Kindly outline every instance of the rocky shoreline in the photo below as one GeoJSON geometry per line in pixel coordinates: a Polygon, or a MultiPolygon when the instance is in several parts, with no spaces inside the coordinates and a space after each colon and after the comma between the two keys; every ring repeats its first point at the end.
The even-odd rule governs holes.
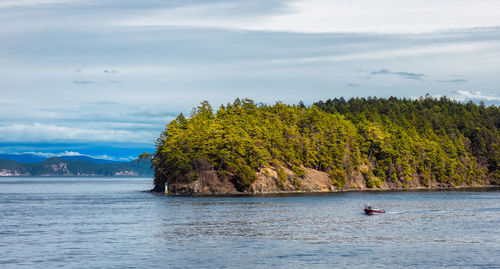
{"type": "Polygon", "coordinates": [[[159,193],[164,193],[172,195],[204,196],[245,195],[276,195],[311,194],[345,192],[362,191],[422,191],[445,190],[482,189],[490,188],[495,189],[500,188],[500,186],[491,184],[489,180],[485,179],[478,181],[471,180],[464,182],[460,185],[453,185],[447,182],[439,182],[423,179],[417,175],[407,180],[392,182],[383,181],[379,186],[367,187],[366,180],[361,173],[353,173],[348,175],[344,186],[340,187],[336,186],[327,173],[309,168],[305,168],[306,174],[302,177],[298,177],[294,172],[289,169],[284,168],[286,175],[286,180],[279,181],[278,169],[271,167],[267,167],[259,170],[256,174],[256,179],[252,184],[248,190],[242,192],[237,190],[234,184],[230,181],[229,177],[224,178],[219,176],[217,171],[211,170],[200,171],[196,173],[197,177],[183,182],[169,182],[165,190],[164,182],[156,185],[152,191],[159,193]]]}
{"type": "Polygon", "coordinates": [[[291,191],[269,192],[250,192],[218,193],[180,193],[160,192],[156,192],[153,188],[151,191],[157,194],[162,195],[182,196],[203,197],[211,196],[215,197],[234,196],[261,196],[268,197],[291,196],[327,195],[337,193],[360,192],[422,192],[445,191],[500,191],[500,186],[496,185],[483,185],[481,186],[465,186],[428,188],[424,187],[410,188],[379,189],[341,189],[330,191],[291,191]]]}

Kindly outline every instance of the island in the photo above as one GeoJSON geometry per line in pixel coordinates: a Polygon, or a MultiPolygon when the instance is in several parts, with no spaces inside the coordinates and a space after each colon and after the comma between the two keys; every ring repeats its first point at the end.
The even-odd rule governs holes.
{"type": "Polygon", "coordinates": [[[278,102],[273,105],[259,104],[249,99],[237,99],[232,103],[222,105],[215,111],[207,100],[194,108],[188,117],[180,114],[168,124],[156,141],[156,149],[153,154],[145,153],[140,158],[151,160],[154,170],[154,191],[188,195],[210,195],[252,193],[308,192],[328,192],[346,190],[367,190],[434,188],[447,188],[500,185],[500,179],[500,110],[498,106],[469,102],[463,103],[443,97],[437,98],[427,96],[416,99],[384,98],[338,98],[317,102],[307,106],[300,102],[296,105],[289,105],[278,102]]]}
{"type": "Polygon", "coordinates": [[[139,162],[136,160],[124,162],[109,161],[80,156],[68,156],[36,159],[32,162],[26,162],[16,161],[16,155],[1,154],[0,157],[0,177],[25,177],[29,176],[50,177],[100,176],[123,176],[127,177],[146,176],[150,176],[153,174],[150,168],[151,164],[144,162],[139,162]]]}

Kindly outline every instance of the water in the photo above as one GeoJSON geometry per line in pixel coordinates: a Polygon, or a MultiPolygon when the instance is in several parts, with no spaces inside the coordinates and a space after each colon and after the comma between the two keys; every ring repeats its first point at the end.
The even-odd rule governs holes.
{"type": "Polygon", "coordinates": [[[304,267],[321,268],[346,267],[350,268],[405,267],[415,268],[464,267],[500,268],[500,191],[416,192],[395,192],[373,193],[364,192],[278,197],[174,197],[154,194],[142,191],[152,188],[151,179],[143,178],[0,178],[0,268],[150,268],[157,267],[180,268],[300,268],[304,267]],[[387,210],[386,214],[368,216],[361,213],[364,203],[372,203],[387,210]]]}

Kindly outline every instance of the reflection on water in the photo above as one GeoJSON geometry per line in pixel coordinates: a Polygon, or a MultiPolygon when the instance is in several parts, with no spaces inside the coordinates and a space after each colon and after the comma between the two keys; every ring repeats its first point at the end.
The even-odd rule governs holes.
{"type": "Polygon", "coordinates": [[[151,179],[129,178],[0,178],[0,268],[27,267],[114,268],[135,267],[150,268],[159,264],[169,267],[228,267],[232,268],[277,267],[442,267],[500,267],[500,261],[495,258],[500,251],[500,191],[468,192],[421,192],[349,193],[272,197],[178,197],[158,195],[142,191],[151,188],[151,179]],[[366,202],[387,210],[385,214],[365,215],[362,208],[366,202]]]}

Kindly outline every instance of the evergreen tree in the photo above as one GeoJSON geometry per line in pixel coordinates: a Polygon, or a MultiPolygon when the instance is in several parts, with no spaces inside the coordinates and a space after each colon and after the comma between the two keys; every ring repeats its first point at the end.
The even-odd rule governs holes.
{"type": "Polygon", "coordinates": [[[155,170],[155,184],[160,185],[166,181],[170,183],[197,180],[196,176],[201,170],[212,169],[231,178],[238,190],[245,191],[254,181],[256,172],[262,167],[273,167],[283,175],[282,166],[295,172],[298,178],[304,176],[302,167],[312,168],[328,173],[336,186],[342,188],[348,178],[356,174],[364,175],[368,187],[380,187],[383,182],[398,183],[404,187],[416,181],[426,186],[433,182],[455,185],[479,183],[487,180],[500,185],[500,109],[496,106],[477,105],[471,102],[464,104],[443,97],[438,99],[427,96],[415,100],[391,98],[353,98],[347,101],[343,97],[318,102],[307,108],[302,102],[297,105],[286,105],[279,102],[273,105],[256,104],[251,99],[238,99],[221,107],[214,113],[212,106],[206,100],[193,110],[188,118],[181,114],[169,123],[156,142],[156,150],[152,159],[155,170]]]}

